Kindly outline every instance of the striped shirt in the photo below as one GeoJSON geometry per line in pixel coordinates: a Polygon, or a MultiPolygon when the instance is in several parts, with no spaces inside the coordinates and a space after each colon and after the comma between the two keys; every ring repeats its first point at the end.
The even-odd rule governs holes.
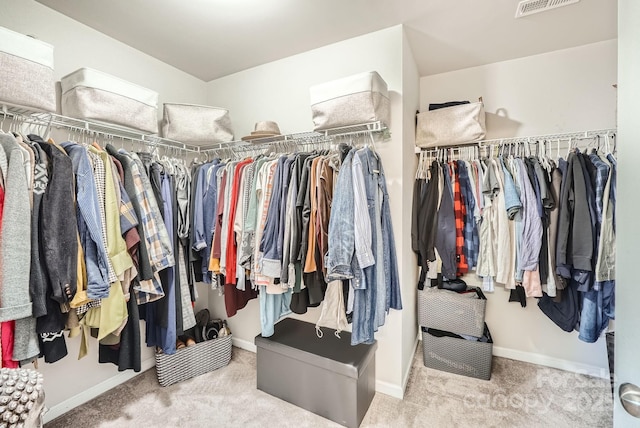
{"type": "Polygon", "coordinates": [[[131,165],[134,184],[136,191],[133,197],[137,198],[141,208],[142,218],[138,220],[142,222],[144,238],[146,241],[150,262],[154,272],[158,272],[168,267],[174,266],[175,262],[167,230],[161,216],[147,176],[144,172],[144,167],[136,154],[130,154],[134,161],[131,165]]]}
{"type": "Polygon", "coordinates": [[[120,204],[120,214],[121,231],[123,235],[127,233],[130,229],[135,227],[139,224],[138,219],[130,199],[122,183],[118,181],[120,192],[121,203],[120,204]]]}
{"type": "Polygon", "coordinates": [[[354,201],[354,214],[355,252],[361,269],[371,266],[375,264],[375,260],[372,248],[372,231],[365,185],[362,162],[359,156],[354,156],[352,162],[353,187],[354,201]]]}

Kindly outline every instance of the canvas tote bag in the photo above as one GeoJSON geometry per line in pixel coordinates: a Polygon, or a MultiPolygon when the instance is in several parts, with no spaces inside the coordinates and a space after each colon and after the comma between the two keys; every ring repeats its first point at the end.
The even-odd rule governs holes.
{"type": "Polygon", "coordinates": [[[333,333],[340,339],[340,332],[347,328],[347,321],[345,313],[345,305],[342,285],[342,281],[337,280],[329,282],[322,305],[320,316],[316,324],[316,332],[318,337],[322,338],[323,334],[321,327],[331,328],[337,330],[333,333]]]}
{"type": "Polygon", "coordinates": [[[483,102],[479,102],[463,104],[419,113],[417,115],[416,146],[422,148],[429,148],[453,146],[471,143],[482,139],[486,136],[485,114],[483,102]]]}

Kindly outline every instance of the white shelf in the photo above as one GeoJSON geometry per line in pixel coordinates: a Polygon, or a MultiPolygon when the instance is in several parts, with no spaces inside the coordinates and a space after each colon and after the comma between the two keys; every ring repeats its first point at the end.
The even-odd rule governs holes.
{"type": "Polygon", "coordinates": [[[4,103],[0,103],[2,109],[0,113],[3,117],[1,120],[9,119],[39,126],[62,128],[92,137],[116,138],[140,142],[152,147],[168,147],[196,153],[225,149],[235,152],[268,147],[270,145],[284,142],[292,144],[298,144],[308,142],[315,142],[330,141],[332,137],[367,134],[382,134],[386,139],[389,135],[387,126],[381,122],[374,122],[317,131],[281,135],[256,139],[249,141],[237,141],[204,145],[191,145],[150,134],[130,128],[101,122],[72,118],[56,114],[4,103]]]}

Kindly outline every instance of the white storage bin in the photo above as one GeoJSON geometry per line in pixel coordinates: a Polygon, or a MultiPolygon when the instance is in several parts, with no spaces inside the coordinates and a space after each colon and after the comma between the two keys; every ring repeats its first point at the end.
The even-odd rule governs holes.
{"type": "Polygon", "coordinates": [[[157,106],[158,102],[158,93],[100,71],[88,68],[81,68],[61,79],[62,93],[61,111],[63,115],[81,119],[96,120],[132,128],[154,134],[158,132],[157,106]]]}
{"type": "Polygon", "coordinates": [[[171,103],[165,103],[163,110],[162,133],[163,137],[189,143],[201,143],[206,142],[210,143],[227,142],[233,141],[234,137],[228,109],[206,106],[189,104],[171,103]]]}
{"type": "Polygon", "coordinates": [[[0,27],[0,103],[4,102],[11,104],[53,112],[56,110],[53,46],[49,44],[25,35],[0,27]]]}
{"type": "Polygon", "coordinates": [[[314,130],[318,130],[359,124],[371,122],[380,121],[387,125],[390,125],[390,109],[388,89],[386,83],[376,71],[370,71],[310,87],[311,108],[314,125],[314,130]]]}

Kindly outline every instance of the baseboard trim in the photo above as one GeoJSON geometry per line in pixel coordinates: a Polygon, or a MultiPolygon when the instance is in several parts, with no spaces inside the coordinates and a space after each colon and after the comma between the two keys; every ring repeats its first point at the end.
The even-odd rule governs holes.
{"type": "Polygon", "coordinates": [[[399,399],[403,399],[404,393],[403,388],[399,385],[384,381],[376,380],[375,387],[375,391],[399,399]]]}
{"type": "Polygon", "coordinates": [[[87,389],[76,395],[71,397],[52,407],[44,414],[44,422],[47,423],[69,411],[91,400],[117,386],[150,369],[155,366],[155,358],[150,358],[145,360],[141,361],[141,371],[137,373],[131,370],[120,372],[102,382],[87,389]]]}
{"type": "Polygon", "coordinates": [[[535,364],[581,374],[585,374],[590,376],[607,379],[609,378],[609,373],[608,369],[590,365],[552,357],[540,354],[500,347],[494,346],[493,351],[494,356],[516,360],[535,364]]]}
{"type": "Polygon", "coordinates": [[[255,353],[257,352],[257,348],[255,344],[255,343],[245,340],[234,337],[233,336],[232,341],[233,346],[255,353]]]}
{"type": "Polygon", "coordinates": [[[402,381],[402,396],[397,398],[404,399],[404,392],[405,392],[413,365],[413,361],[415,356],[416,350],[420,340],[421,335],[419,330],[417,335],[413,346],[413,350],[411,354],[411,359],[405,372],[402,381]]]}

